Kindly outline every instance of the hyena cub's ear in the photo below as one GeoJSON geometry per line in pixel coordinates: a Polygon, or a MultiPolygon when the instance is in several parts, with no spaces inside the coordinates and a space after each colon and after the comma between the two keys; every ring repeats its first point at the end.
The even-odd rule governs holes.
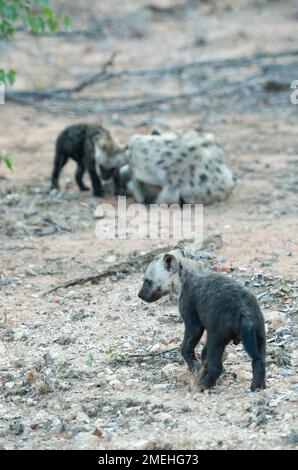
{"type": "Polygon", "coordinates": [[[179,266],[179,262],[177,259],[174,254],[166,253],[163,258],[164,265],[166,270],[170,272],[178,272],[179,266]]]}
{"type": "Polygon", "coordinates": [[[186,254],[184,248],[184,246],[182,242],[179,242],[174,248],[174,250],[179,252],[179,253],[182,257],[186,258],[186,254]]]}

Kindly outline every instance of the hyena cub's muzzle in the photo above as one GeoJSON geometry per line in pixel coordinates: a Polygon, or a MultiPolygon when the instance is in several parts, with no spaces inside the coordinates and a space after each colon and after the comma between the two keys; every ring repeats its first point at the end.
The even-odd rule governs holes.
{"type": "Polygon", "coordinates": [[[141,288],[138,294],[138,297],[145,301],[149,303],[160,299],[164,294],[164,293],[160,287],[156,287],[153,285],[153,281],[146,279],[145,279],[141,288]]]}
{"type": "Polygon", "coordinates": [[[105,180],[107,180],[111,178],[114,178],[116,173],[116,168],[112,167],[114,168],[108,169],[106,168],[102,165],[100,165],[100,169],[102,178],[105,180]]]}

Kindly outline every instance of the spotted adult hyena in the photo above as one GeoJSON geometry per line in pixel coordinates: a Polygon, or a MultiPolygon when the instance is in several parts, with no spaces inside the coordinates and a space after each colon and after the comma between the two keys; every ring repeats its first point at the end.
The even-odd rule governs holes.
{"type": "Polygon", "coordinates": [[[225,165],[222,150],[215,142],[211,134],[200,135],[195,130],[182,133],[172,133],[141,135],[133,135],[129,142],[127,153],[127,159],[131,174],[131,181],[129,188],[136,201],[140,203],[203,203],[207,204],[223,200],[228,197],[234,186],[233,175],[229,168],[225,165]]]}
{"type": "Polygon", "coordinates": [[[86,191],[90,189],[84,184],[83,179],[85,171],[88,171],[92,184],[94,196],[103,196],[104,192],[102,186],[101,178],[106,179],[114,174],[117,169],[126,162],[125,153],[126,147],[119,144],[107,129],[99,125],[77,124],[66,128],[58,137],[56,143],[56,149],[53,173],[52,174],[52,188],[59,188],[59,176],[62,169],[70,157],[77,162],[77,168],[75,176],[76,181],[81,191],[86,191]],[[97,169],[98,165],[100,168],[100,176],[97,169]]]}
{"type": "Polygon", "coordinates": [[[195,355],[195,348],[206,329],[207,333],[207,341],[204,346],[201,355],[203,367],[199,382],[201,390],[208,389],[214,386],[222,371],[222,358],[226,346],[231,340],[237,345],[241,340],[245,349],[252,359],[253,378],[251,386],[252,391],[266,388],[265,381],[265,347],[266,343],[264,319],[257,301],[253,295],[232,279],[223,274],[202,272],[195,261],[186,259],[180,249],[174,249],[150,263],[146,271],[142,287],[138,295],[142,299],[147,302],[154,302],[175,289],[179,291],[179,310],[185,325],[184,339],[181,348],[181,352],[191,372],[198,372],[200,365],[195,355]]]}

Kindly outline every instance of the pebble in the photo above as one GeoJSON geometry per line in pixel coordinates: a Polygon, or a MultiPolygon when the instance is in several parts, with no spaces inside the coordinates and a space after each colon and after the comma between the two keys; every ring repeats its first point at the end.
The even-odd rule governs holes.
{"type": "Polygon", "coordinates": [[[139,383],[139,379],[129,379],[126,381],[126,385],[130,387],[130,386],[135,385],[138,383],[139,383]]]}
{"type": "Polygon", "coordinates": [[[186,386],[192,384],[193,380],[193,378],[190,372],[186,371],[184,372],[182,372],[177,375],[177,384],[186,386]]]}
{"type": "Polygon", "coordinates": [[[251,381],[252,379],[252,373],[244,370],[242,370],[237,373],[237,380],[238,382],[242,382],[251,381]]]}
{"type": "Polygon", "coordinates": [[[161,412],[156,414],[156,418],[157,418],[162,421],[166,423],[172,420],[173,420],[173,416],[171,414],[163,412],[161,412]]]}
{"type": "Polygon", "coordinates": [[[167,383],[165,384],[155,384],[151,387],[154,389],[159,390],[164,390],[169,388],[170,386],[171,385],[167,383]]]}
{"type": "Polygon", "coordinates": [[[163,345],[161,343],[157,343],[153,345],[149,350],[149,352],[153,352],[157,353],[162,351],[163,347],[163,345]]]}
{"type": "Polygon", "coordinates": [[[159,374],[162,376],[167,377],[173,375],[177,375],[177,371],[178,367],[176,363],[171,363],[169,364],[168,364],[164,367],[161,370],[160,368],[159,374]]]}
{"type": "Polygon", "coordinates": [[[132,450],[153,450],[157,448],[157,445],[156,441],[152,440],[141,440],[136,442],[129,447],[132,450]]]}
{"type": "Polygon", "coordinates": [[[150,343],[151,339],[150,337],[146,336],[139,336],[138,338],[138,342],[140,345],[144,345],[150,343]]]}
{"type": "Polygon", "coordinates": [[[76,420],[79,422],[88,423],[90,422],[90,418],[83,412],[79,411],[76,415],[76,420]]]}
{"type": "Polygon", "coordinates": [[[284,326],[285,320],[285,313],[277,311],[264,311],[264,315],[265,319],[266,322],[270,322],[271,326],[276,330],[284,326]]]}
{"type": "Polygon", "coordinates": [[[298,375],[293,375],[295,376],[291,376],[289,380],[290,382],[290,383],[294,384],[298,384],[298,375]]]}
{"type": "Polygon", "coordinates": [[[109,380],[109,385],[114,389],[119,389],[123,388],[123,385],[121,381],[117,379],[115,379],[110,381],[109,380]]]}
{"type": "Polygon", "coordinates": [[[13,382],[7,382],[5,383],[5,387],[7,390],[11,390],[15,385],[15,382],[11,381],[13,382]]]}
{"type": "Polygon", "coordinates": [[[287,369],[281,369],[280,372],[279,372],[282,377],[292,376],[293,374],[293,372],[291,370],[287,369]]]}

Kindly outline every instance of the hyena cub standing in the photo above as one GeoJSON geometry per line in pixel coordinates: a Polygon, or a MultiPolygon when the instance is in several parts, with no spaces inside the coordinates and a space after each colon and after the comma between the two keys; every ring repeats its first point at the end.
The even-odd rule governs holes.
{"type": "Polygon", "coordinates": [[[53,173],[52,174],[52,188],[59,188],[59,176],[62,169],[70,157],[78,164],[75,176],[75,179],[81,191],[86,191],[90,189],[83,183],[83,177],[86,169],[90,176],[92,184],[94,196],[98,197],[103,196],[103,190],[101,180],[97,172],[97,164],[99,164],[102,173],[107,173],[111,176],[114,171],[125,163],[125,153],[126,147],[119,145],[108,130],[98,125],[78,124],[66,128],[58,137],[56,143],[56,149],[53,173]]]}
{"type": "Polygon", "coordinates": [[[179,310],[185,325],[184,339],[181,348],[181,352],[191,372],[197,372],[200,366],[195,354],[195,348],[206,329],[207,333],[207,341],[203,348],[201,355],[203,368],[199,382],[201,390],[208,389],[214,386],[222,371],[222,358],[226,345],[232,340],[236,345],[242,340],[245,349],[252,359],[253,378],[251,386],[252,391],[266,388],[265,381],[265,346],[266,342],[264,320],[259,306],[255,297],[232,279],[224,275],[216,273],[204,273],[198,267],[195,261],[185,259],[183,252],[179,247],[156,259],[150,263],[146,271],[142,287],[139,293],[139,297],[147,302],[153,302],[175,289],[179,291],[179,310]]]}

